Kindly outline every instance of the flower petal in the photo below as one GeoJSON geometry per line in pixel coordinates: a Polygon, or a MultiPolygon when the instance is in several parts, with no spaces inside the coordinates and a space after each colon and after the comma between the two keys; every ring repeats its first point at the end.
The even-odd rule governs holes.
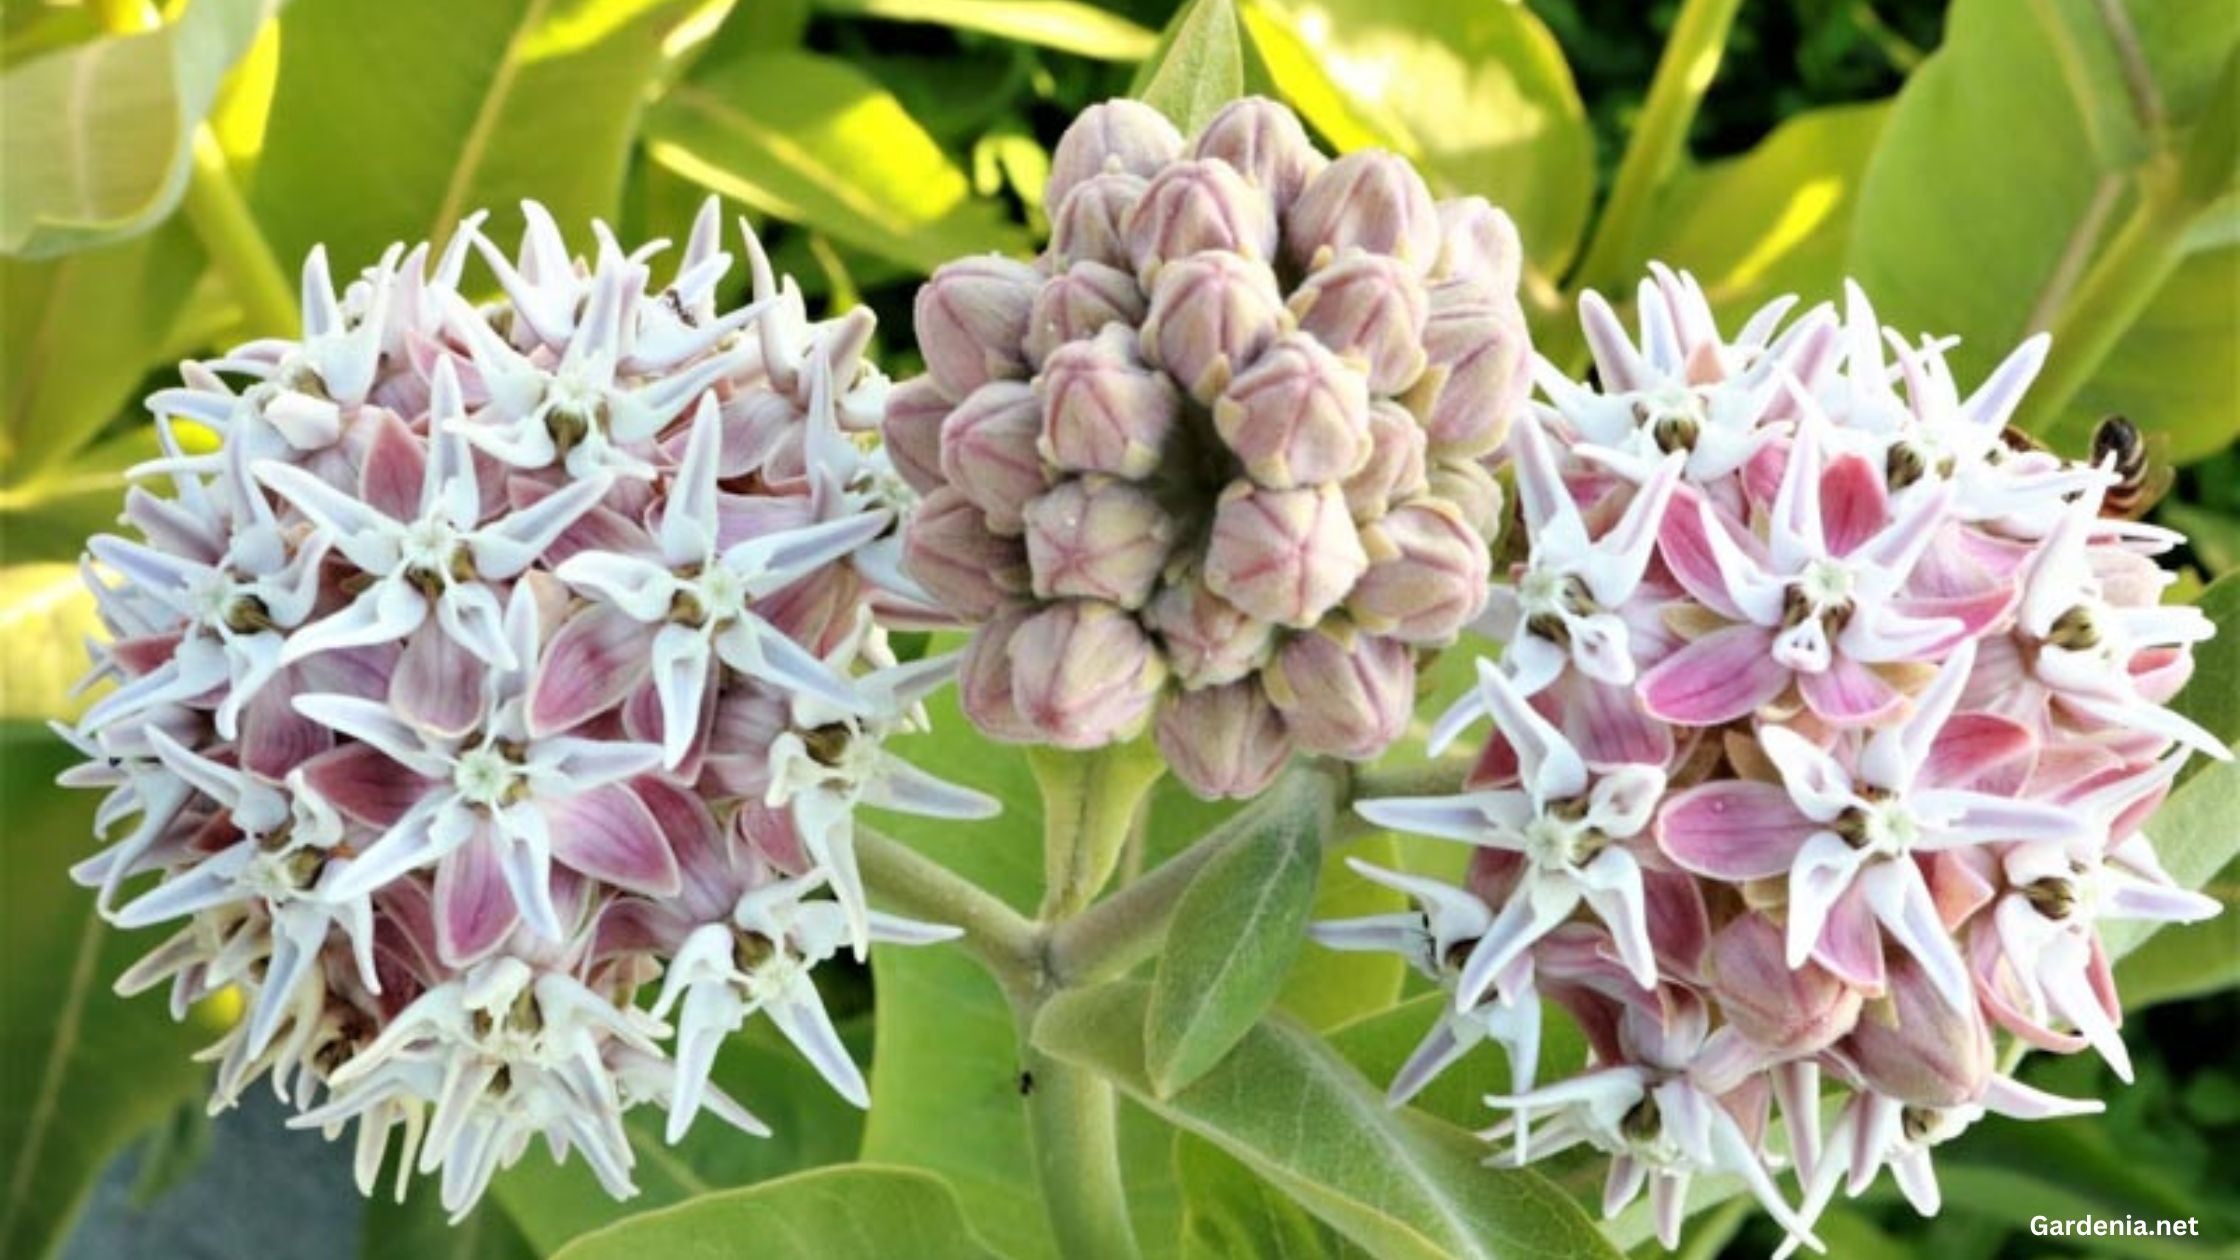
{"type": "Polygon", "coordinates": [[[1780,696],[1794,675],[1772,658],[1772,632],[1754,625],[1743,624],[1720,629],[1686,645],[1643,675],[1637,684],[1644,709],[1653,716],[1689,726],[1713,726],[1738,719],[1780,696]]]}
{"type": "Polygon", "coordinates": [[[651,810],[629,786],[611,784],[543,805],[554,859],[569,868],[630,891],[656,897],[674,896],[682,886],[678,861],[651,810]]]}
{"type": "Polygon", "coordinates": [[[1669,798],[1655,824],[1659,847],[1678,865],[1701,876],[1733,882],[1771,877],[1788,872],[1802,848],[1820,828],[1797,810],[1788,792],[1778,785],[1744,780],[1729,780],[1702,784],[1669,798]]]}

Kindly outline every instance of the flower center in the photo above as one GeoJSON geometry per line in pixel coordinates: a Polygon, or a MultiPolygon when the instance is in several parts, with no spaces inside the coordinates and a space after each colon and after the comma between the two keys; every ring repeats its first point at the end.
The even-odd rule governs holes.
{"type": "Polygon", "coordinates": [[[462,752],[454,763],[453,784],[459,795],[470,803],[488,808],[495,808],[516,803],[526,795],[527,783],[519,762],[503,747],[492,744],[462,752]]]}
{"type": "Polygon", "coordinates": [[[1702,398],[1691,390],[1669,384],[1635,394],[1632,401],[1632,409],[1641,431],[1646,432],[1660,452],[1692,451],[1707,421],[1707,412],[1702,398]]]}

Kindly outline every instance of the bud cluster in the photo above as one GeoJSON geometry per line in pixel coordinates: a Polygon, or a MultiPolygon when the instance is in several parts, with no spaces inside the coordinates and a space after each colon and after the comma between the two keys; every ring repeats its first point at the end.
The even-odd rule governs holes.
{"type": "Polygon", "coordinates": [[[1509,218],[1477,197],[1438,203],[1404,160],[1377,150],[1325,158],[1287,107],[1257,97],[1235,102],[1187,139],[1151,108],[1121,99],[1091,108],[1069,128],[1052,156],[1050,247],[1032,263],[973,257],[940,268],[919,292],[914,322],[928,372],[891,393],[884,431],[896,468],[926,497],[904,543],[907,571],[954,616],[977,625],[960,680],[967,714],[994,737],[1086,749],[1131,736],[1149,724],[1176,775],[1203,795],[1251,795],[1267,785],[1294,748],[1359,761],[1383,751],[1408,721],[1419,653],[1448,644],[1481,608],[1501,496],[1488,467],[1527,391],[1527,335],[1516,297],[1520,251],[1509,218]]]}
{"type": "Polygon", "coordinates": [[[2230,756],[2215,737],[2166,707],[2212,628],[2198,609],[2160,602],[2170,578],[2152,560],[2179,537],[2103,509],[2115,471],[2061,461],[2005,428],[2048,347],[2035,337],[1963,397],[1935,340],[1912,342],[1881,325],[1861,292],[1790,319],[1785,299],[1724,340],[1693,280],[1660,268],[1640,287],[1638,342],[1595,294],[1582,304],[1598,387],[1538,365],[1539,404],[1509,438],[1527,542],[1478,627],[1505,646],[1479,669],[1479,687],[1433,728],[1435,750],[1485,715],[1495,727],[1462,795],[1362,802],[1372,822],[1477,846],[1463,888],[1357,866],[1417,901],[1409,914],[1317,925],[1327,945],[1401,951],[1453,993],[1448,1013],[1392,1086],[1404,1098],[1481,1039],[1507,1046],[1516,1092],[1496,1099],[1518,1163],[1583,1143],[1608,1154],[1607,1212],[1650,1187],[1660,1238],[1674,1246],[1691,1177],[1737,1174],[1800,1245],[1840,1184],[1857,1195],[1887,1166],[1918,1211],[1939,1207],[1928,1151],[1989,1112],[2029,1118],[2100,1109],[2039,1093],[1999,1073],[1994,1031],[2058,1054],[2090,1048],[2130,1079],[2102,921],[2191,921],[2216,913],[2215,901],[2173,886],[2140,829],[2191,751],[2230,756]],[[1534,1088],[1541,998],[1573,1014],[1593,1047],[1587,1074],[1534,1088]],[[1777,1187],[1770,1121],[1777,1101],[1802,1206],[1777,1187]],[[1823,1089],[1842,1095],[1831,1135],[1821,1135],[1823,1089]]]}
{"type": "Polygon", "coordinates": [[[87,756],[63,781],[107,791],[97,821],[114,843],[73,871],[118,926],[185,923],[118,982],[127,994],[168,982],[175,1012],[231,986],[246,995],[246,1013],[218,1048],[217,1108],[266,1072],[308,1128],[358,1127],[358,1178],[368,1190],[395,1135],[399,1178],[440,1171],[443,1204],[461,1215],[534,1140],[583,1156],[609,1192],[628,1195],[633,1152],[621,1115],[644,1101],[667,1108],[672,1142],[702,1107],[751,1134],[768,1130],[707,1080],[718,1042],[752,1014],[766,1015],[848,1099],[867,1103],[863,1080],[825,1016],[810,971],[840,951],[951,934],[869,912],[855,868],[850,817],[858,801],[952,817],[984,816],[994,802],[922,776],[880,750],[950,666],[892,659],[872,614],[925,611],[899,568],[898,513],[910,496],[869,442],[888,384],[866,361],[868,315],[812,323],[747,233],[753,301],[721,313],[715,291],[731,265],[711,200],[667,286],[649,281],[657,244],[626,254],[602,226],[594,259],[572,258],[548,214],[532,203],[519,258],[506,258],[469,221],[440,253],[396,248],[336,296],[321,251],[304,268],[304,336],[246,344],[149,400],[167,456],[139,470],[124,515],[139,537],[96,536],[84,571],[110,633],[90,681],[107,686],[67,737],[87,756]],[[497,301],[470,303],[461,282],[474,253],[494,274],[497,301]],[[189,453],[188,428],[216,438],[210,454],[189,453]]]}

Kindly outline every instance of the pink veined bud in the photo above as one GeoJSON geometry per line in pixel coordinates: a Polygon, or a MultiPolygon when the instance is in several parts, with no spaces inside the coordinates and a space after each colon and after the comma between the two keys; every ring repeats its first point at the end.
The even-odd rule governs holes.
{"type": "Polygon", "coordinates": [[[1383,751],[1404,732],[1414,703],[1415,664],[1412,649],[1394,639],[1363,634],[1341,623],[1291,637],[1262,676],[1270,698],[1283,715],[1294,741],[1302,750],[1363,761],[1383,751]]]}
{"type": "Polygon", "coordinates": [[[1022,532],[1025,503],[1048,487],[1050,475],[1035,447],[1041,431],[1041,409],[1032,386],[1023,381],[990,381],[967,396],[942,424],[940,466],[948,481],[984,510],[990,528],[1005,535],[1022,532]]]}
{"type": "Polygon", "coordinates": [[[1127,609],[1139,608],[1149,596],[1166,561],[1174,533],[1173,521],[1147,491],[1131,483],[1098,474],[1067,479],[1026,507],[1026,550],[1031,563],[1034,594],[1043,599],[1076,598],[1100,600],[1127,609]]]}
{"type": "Polygon", "coordinates": [[[1141,728],[1164,679],[1164,670],[1151,643],[1133,617],[1110,605],[1084,600],[1067,600],[1047,606],[1027,619],[1011,638],[1012,695],[1018,712],[1044,741],[1068,749],[1094,748],[1128,737],[1141,728]]]}
{"type": "Polygon", "coordinates": [[[1841,1042],[1841,1050],[1872,1089],[1911,1105],[1941,1107],[1976,1101],[1995,1070],[1994,1047],[1978,1004],[1971,995],[1965,1010],[1955,1010],[1909,953],[1893,950],[1886,953],[1888,999],[1866,1006],[1849,1036],[1841,1042]]]}
{"type": "Polygon", "coordinates": [[[1292,322],[1268,265],[1233,253],[1209,252],[1190,256],[1163,269],[1152,291],[1151,307],[1141,333],[1144,357],[1169,371],[1200,403],[1209,403],[1292,322]]]}
{"type": "Polygon", "coordinates": [[[921,375],[894,387],[887,395],[885,418],[882,425],[884,447],[897,473],[917,492],[924,495],[945,482],[940,467],[940,438],[942,426],[953,406],[929,375],[921,375]]]}
{"type": "Polygon", "coordinates": [[[1203,579],[1194,575],[1165,583],[1144,610],[1144,622],[1163,644],[1169,665],[1184,687],[1197,688],[1232,682],[1245,677],[1265,664],[1272,649],[1274,628],[1267,622],[1253,617],[1205,587],[1203,579]]]}
{"type": "Polygon", "coordinates": [[[1492,296],[1515,294],[1521,279],[1523,253],[1518,232],[1510,216],[1481,197],[1471,196],[1438,202],[1437,211],[1442,230],[1442,249],[1432,277],[1437,281],[1460,281],[1470,283],[1492,296]]]}
{"type": "Polygon", "coordinates": [[[1291,295],[1288,305],[1302,329],[1339,353],[1364,363],[1371,390],[1380,395],[1397,395],[1415,381],[1425,367],[1424,333],[1429,311],[1427,294],[1414,272],[1399,260],[1385,255],[1349,251],[1308,276],[1291,295]]]}
{"type": "Polygon", "coordinates": [[[1264,262],[1273,260],[1278,235],[1277,218],[1267,197],[1224,161],[1187,159],[1168,166],[1154,175],[1130,214],[1127,229],[1129,256],[1140,280],[1149,288],[1164,265],[1204,251],[1216,251],[1264,262]]]}
{"type": "Polygon", "coordinates": [[[1127,239],[1127,225],[1148,184],[1144,178],[1122,171],[1106,171],[1077,184],[1051,212],[1051,260],[1054,267],[1077,266],[1091,262],[1122,269],[1132,268],[1127,239]]]}
{"type": "Polygon", "coordinates": [[[1851,1031],[1860,1014],[1863,994],[1812,961],[1792,970],[1786,963],[1782,930],[1760,914],[1745,912],[1715,935],[1710,946],[1711,991],[1729,1022],[1755,1047],[1782,1058],[1815,1054],[1851,1031]]]}
{"type": "Polygon", "coordinates": [[[1210,588],[1251,615],[1276,624],[1303,629],[1313,626],[1343,599],[1368,566],[1368,557],[1338,487],[1328,485],[1272,491],[1239,481],[1224,491],[1215,515],[1205,577],[1210,588]]]}
{"type": "Polygon", "coordinates": [[[994,615],[1008,598],[1024,593],[1028,585],[1028,548],[1019,538],[997,535],[987,528],[984,511],[954,487],[940,486],[921,501],[910,521],[904,539],[904,563],[911,576],[947,610],[968,621],[982,621],[994,615]]]}
{"type": "Polygon", "coordinates": [[[1191,148],[1192,157],[1218,159],[1234,168],[1268,197],[1279,215],[1296,199],[1307,183],[1330,162],[1313,144],[1296,114],[1287,107],[1263,97],[1253,96],[1233,101],[1222,109],[1200,132],[1191,148]]]}
{"type": "Polygon", "coordinates": [[[1440,256],[1441,230],[1437,209],[1423,181],[1406,160],[1383,150],[1361,150],[1338,158],[1314,177],[1285,214],[1286,248],[1294,264],[1311,272],[1352,247],[1397,258],[1421,275],[1429,272],[1440,256]]]}
{"type": "Polygon", "coordinates": [[[1155,724],[1155,739],[1169,766],[1187,786],[1202,797],[1250,797],[1264,790],[1283,768],[1293,748],[1284,721],[1257,681],[1246,680],[1174,695],[1162,705],[1155,724]]]}
{"type": "Polygon", "coordinates": [[[1073,188],[1097,174],[1113,169],[1147,178],[1174,160],[1183,149],[1183,137],[1157,109],[1123,97],[1096,104],[1083,111],[1063,133],[1052,153],[1051,172],[1045,188],[1045,205],[1059,205],[1073,188]]]}
{"type": "Polygon", "coordinates": [[[1050,355],[1034,387],[1044,410],[1039,450],[1044,458],[1062,470],[1105,473],[1137,480],[1157,469],[1181,414],[1181,397],[1168,376],[1141,363],[1134,334],[1125,326],[1113,325],[1090,340],[1068,342],[1050,355]]]}
{"type": "Polygon", "coordinates": [[[1021,713],[1014,698],[1013,645],[1021,626],[1034,614],[1031,608],[1005,610],[976,629],[960,658],[957,681],[960,706],[977,728],[994,738],[1013,743],[1028,743],[1038,739],[1038,728],[1021,713]]]}
{"type": "Polygon", "coordinates": [[[1147,309],[1146,299],[1130,273],[1096,262],[1078,262],[1045,283],[1033,303],[1026,343],[1027,354],[1040,367],[1065,343],[1089,339],[1109,325],[1117,324],[1131,330],[1140,323],[1147,309]]]}
{"type": "Polygon", "coordinates": [[[1425,435],[1414,415],[1394,401],[1375,400],[1367,412],[1370,455],[1365,464],[1342,482],[1342,488],[1350,514],[1358,521],[1368,521],[1384,514],[1394,502],[1421,494],[1427,488],[1425,435]]]}
{"type": "Polygon", "coordinates": [[[1368,386],[1361,373],[1312,337],[1294,333],[1280,337],[1231,383],[1213,405],[1214,425],[1223,442],[1239,457],[1248,475],[1258,484],[1277,489],[1339,480],[1358,470],[1369,459],[1368,386]]]}
{"type": "Polygon", "coordinates": [[[1347,600],[1346,609],[1361,628],[1414,644],[1441,645],[1452,642],[1464,626],[1478,615],[1485,603],[1490,560],[1486,539],[1468,526],[1455,506],[1431,498],[1401,505],[1361,532],[1371,563],[1347,600]]]}
{"type": "Polygon", "coordinates": [[[1043,281],[1039,273],[1028,264],[994,255],[964,258],[941,266],[919,289],[914,304],[914,329],[930,374],[949,398],[958,401],[989,380],[1025,377],[1028,367],[1023,355],[1023,343],[1032,302],[1043,281]]]}
{"type": "Polygon", "coordinates": [[[1515,417],[1523,410],[1530,390],[1530,340],[1523,318],[1513,299],[1489,299],[1457,281],[1434,290],[1431,315],[1422,332],[1429,363],[1407,400],[1422,422],[1434,454],[1470,458],[1484,455],[1501,446],[1515,417]]]}
{"type": "Polygon", "coordinates": [[[1466,459],[1438,458],[1429,465],[1426,476],[1430,494],[1455,505],[1471,528],[1490,540],[1498,534],[1504,501],[1502,489],[1492,472],[1476,461],[1466,459]]]}

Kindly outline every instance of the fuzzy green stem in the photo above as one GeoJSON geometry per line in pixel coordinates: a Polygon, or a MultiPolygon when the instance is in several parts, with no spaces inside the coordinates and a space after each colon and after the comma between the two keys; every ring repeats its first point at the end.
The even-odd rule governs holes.
{"type": "Polygon", "coordinates": [[[1031,1143],[1048,1213],[1060,1254],[1072,1260],[1132,1260],[1139,1254],[1129,1215],[1118,1150],[1117,1118],[1111,1086],[1091,1071],[1029,1051],[1030,1086],[1025,1099],[1031,1143]]]}
{"type": "Polygon", "coordinates": [[[246,330],[250,336],[294,336],[301,328],[294,290],[231,175],[225,152],[207,123],[196,130],[192,173],[183,198],[183,210],[201,243],[241,306],[246,330]]]}
{"type": "Polygon", "coordinates": [[[1683,155],[1690,125],[1717,72],[1741,0],[1686,0],[1662,53],[1632,138],[1613,182],[1611,196],[1570,288],[1574,292],[1587,287],[1605,288],[1623,283],[1641,265],[1642,240],[1664,183],[1683,155]]]}
{"type": "Polygon", "coordinates": [[[1036,925],[985,890],[896,841],[857,824],[854,851],[867,891],[881,906],[907,916],[963,928],[965,945],[1015,998],[1031,994],[1039,981],[1040,941],[1036,925]]]}
{"type": "Polygon", "coordinates": [[[1089,905],[1113,875],[1140,807],[1165,765],[1147,738],[1082,752],[1040,747],[1029,749],[1029,759],[1043,796],[1046,889],[1040,917],[1047,923],[1068,919],[1089,905]]]}

